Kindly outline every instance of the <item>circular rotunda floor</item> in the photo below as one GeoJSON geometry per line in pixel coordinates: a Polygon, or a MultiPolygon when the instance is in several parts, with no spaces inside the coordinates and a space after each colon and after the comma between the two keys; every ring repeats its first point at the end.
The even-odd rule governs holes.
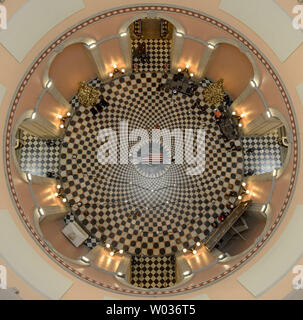
{"type": "Polygon", "coordinates": [[[157,90],[159,84],[164,83],[170,75],[159,73],[138,73],[115,79],[103,85],[97,78],[88,83],[101,91],[103,96],[109,103],[95,118],[87,107],[80,105],[76,96],[70,101],[75,111],[68,125],[61,150],[60,168],[64,193],[71,207],[71,211],[80,225],[94,239],[94,243],[109,244],[116,250],[122,249],[130,254],[159,255],[173,254],[185,248],[191,248],[198,242],[204,242],[213,229],[213,224],[223,212],[230,212],[228,205],[231,200],[223,197],[231,191],[239,193],[243,174],[243,151],[234,151],[220,137],[220,131],[215,121],[214,110],[209,106],[204,113],[201,109],[193,106],[198,97],[203,102],[203,91],[211,82],[204,78],[194,97],[157,90]],[[110,128],[119,133],[120,121],[128,121],[129,131],[142,128],[150,131],[155,128],[166,129],[204,129],[206,133],[205,140],[205,170],[201,175],[191,176],[186,174],[187,164],[170,164],[160,176],[150,176],[142,173],[131,163],[125,164],[103,165],[98,162],[98,135],[101,129],[110,128]]]}

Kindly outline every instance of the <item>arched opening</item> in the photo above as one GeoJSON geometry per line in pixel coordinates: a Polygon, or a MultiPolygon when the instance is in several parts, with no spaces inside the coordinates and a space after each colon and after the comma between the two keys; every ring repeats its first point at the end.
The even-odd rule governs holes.
{"type": "Polygon", "coordinates": [[[205,76],[214,81],[216,81],[220,79],[224,79],[224,87],[229,94],[235,99],[240,96],[245,89],[249,83],[250,79],[254,78],[254,71],[250,61],[244,53],[240,51],[240,49],[233,45],[228,43],[220,43],[215,51],[213,56],[207,68],[205,76]]]}
{"type": "Polygon", "coordinates": [[[146,72],[151,71],[156,72],[165,70],[169,71],[171,60],[171,46],[173,37],[174,27],[169,21],[161,18],[150,18],[146,17],[146,18],[136,20],[131,24],[129,28],[132,52],[132,62],[133,70],[140,72],[146,72]]]}

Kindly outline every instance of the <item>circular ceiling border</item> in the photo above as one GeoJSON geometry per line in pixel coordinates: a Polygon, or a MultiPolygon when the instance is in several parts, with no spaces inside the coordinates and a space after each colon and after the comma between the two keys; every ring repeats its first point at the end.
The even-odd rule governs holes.
{"type": "Polygon", "coordinates": [[[5,130],[5,159],[6,173],[11,194],[14,200],[20,216],[34,238],[55,261],[78,277],[94,285],[102,288],[111,290],[117,293],[132,294],[149,296],[175,294],[181,294],[196,289],[200,289],[219,280],[233,272],[259,250],[270,237],[280,222],[288,205],[295,184],[298,160],[298,146],[297,133],[294,116],[289,97],[282,83],[273,68],[253,45],[240,34],[228,26],[205,14],[199,13],[189,9],[181,8],[170,6],[149,5],[147,6],[134,6],[117,9],[103,13],[88,19],[78,25],[71,28],[50,45],[36,60],[24,78],[19,87],[11,104],[5,130]],[[289,188],[281,209],[273,224],[262,240],[242,259],[229,269],[215,277],[199,283],[182,288],[176,288],[171,290],[159,291],[142,291],[117,287],[106,284],[86,276],[69,265],[54,253],[38,235],[29,221],[22,207],[19,202],[15,188],[11,171],[10,154],[10,135],[12,131],[15,112],[22,94],[29,80],[41,62],[60,44],[77,31],[84,28],[89,25],[105,18],[120,14],[145,11],[151,10],[172,13],[178,13],[200,19],[217,27],[228,33],[236,39],[244,44],[258,59],[263,64],[274,80],[284,100],[290,120],[294,143],[294,151],[293,168],[290,181],[289,188]]]}

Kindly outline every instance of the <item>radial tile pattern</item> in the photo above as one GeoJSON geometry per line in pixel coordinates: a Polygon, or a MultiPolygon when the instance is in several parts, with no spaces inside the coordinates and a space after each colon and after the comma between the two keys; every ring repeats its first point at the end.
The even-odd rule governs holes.
{"type": "MultiPolygon", "coordinates": [[[[172,254],[185,247],[191,248],[198,241],[203,242],[213,229],[212,224],[224,212],[229,212],[228,204],[236,199],[225,196],[232,191],[239,192],[243,173],[242,151],[234,151],[220,137],[220,131],[215,122],[214,111],[211,107],[199,108],[193,106],[197,98],[203,99],[203,90],[211,82],[205,78],[194,97],[175,95],[158,89],[159,84],[164,83],[170,75],[159,73],[141,73],[116,79],[102,86],[98,78],[89,83],[99,89],[110,105],[94,117],[89,109],[82,107],[75,96],[71,102],[76,110],[68,126],[61,150],[61,174],[64,191],[77,221],[92,237],[103,243],[108,243],[117,250],[122,249],[131,254],[156,255],[172,254]],[[204,129],[206,133],[205,169],[202,174],[193,176],[186,174],[187,164],[171,164],[168,170],[158,178],[149,178],[139,173],[133,164],[102,165],[98,161],[98,149],[101,144],[97,139],[100,129],[111,128],[118,133],[121,120],[129,122],[129,130],[141,128],[150,130],[156,128],[204,129]]],[[[186,149],[185,153],[189,155],[191,151],[186,149]]]]}

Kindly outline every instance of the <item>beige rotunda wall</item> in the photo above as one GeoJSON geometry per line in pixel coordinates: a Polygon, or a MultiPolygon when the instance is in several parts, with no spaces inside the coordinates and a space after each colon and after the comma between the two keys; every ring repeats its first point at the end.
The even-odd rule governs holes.
{"type": "MultiPolygon", "coordinates": [[[[300,101],[295,89],[294,84],[298,84],[303,81],[300,75],[296,72],[298,58],[302,56],[302,52],[301,48],[283,64],[276,58],[269,47],[244,24],[241,23],[233,17],[219,10],[218,6],[220,2],[215,0],[210,3],[198,3],[194,1],[178,1],[179,5],[192,7],[209,13],[225,21],[241,31],[252,41],[258,45],[271,61],[278,70],[287,87],[295,105],[301,108],[300,101]]],[[[114,6],[123,5],[131,2],[126,0],[122,5],[120,1],[113,1],[109,3],[102,3],[90,0],[91,1],[85,1],[86,7],[83,11],[72,16],[46,35],[33,49],[22,63],[17,63],[12,56],[1,47],[1,52],[3,68],[8,62],[11,66],[12,74],[0,77],[0,83],[4,85],[7,90],[2,105],[8,107],[13,96],[17,83],[21,78],[28,66],[42,48],[53,39],[63,30],[74,23],[88,16],[98,10],[102,10],[114,6]]],[[[280,236],[288,222],[297,204],[301,202],[299,192],[296,191],[294,195],[286,217],[275,234],[266,245],[262,251],[245,265],[241,270],[232,274],[227,278],[203,289],[176,297],[183,299],[197,297],[204,294],[211,298],[219,298],[238,297],[242,299],[254,299],[255,297],[237,282],[237,275],[244,272],[257,262],[262,255],[270,249],[273,244],[280,236]]],[[[20,231],[30,245],[55,269],[73,281],[73,285],[69,291],[64,295],[63,299],[82,298],[83,291],[87,292],[85,298],[97,298],[102,299],[107,296],[119,298],[125,298],[125,296],[112,293],[94,287],[76,278],[69,273],[62,269],[44,254],[33,240],[28,234],[17,216],[15,208],[12,203],[3,177],[1,184],[3,192],[1,195],[1,203],[6,205],[20,231]]],[[[277,299],[283,298],[286,292],[291,290],[291,271],[279,283],[274,286],[263,295],[264,298],[268,298],[273,297],[277,299]]],[[[184,20],[192,20],[191,24],[185,25],[188,30],[195,32],[203,37],[203,35],[194,24],[194,18],[180,16],[180,20],[184,25],[184,20]]],[[[11,284],[17,285],[19,280],[22,287],[25,289],[24,280],[20,278],[12,276],[12,280],[11,284]]],[[[38,93],[32,97],[28,96],[27,99],[34,102],[41,91],[32,89],[31,93],[38,93]]],[[[32,107],[32,103],[23,100],[22,108],[24,108],[21,113],[27,108],[32,107]]],[[[33,295],[31,289],[23,293],[25,298],[29,298],[38,295],[33,295]]],[[[209,38],[217,36],[221,30],[212,30],[213,34],[208,34],[209,38]]],[[[303,123],[302,114],[298,113],[297,120],[299,124],[303,123]]],[[[285,184],[290,175],[291,168],[285,172],[285,184]]],[[[1,118],[1,124],[2,130],[4,130],[5,118],[1,118]]],[[[300,190],[301,184],[300,181],[297,185],[297,191],[300,190]]],[[[260,105],[260,110],[256,112],[263,112],[260,105]]],[[[47,102],[45,106],[50,106],[47,102]]],[[[51,103],[55,106],[55,102],[51,103]]]]}

